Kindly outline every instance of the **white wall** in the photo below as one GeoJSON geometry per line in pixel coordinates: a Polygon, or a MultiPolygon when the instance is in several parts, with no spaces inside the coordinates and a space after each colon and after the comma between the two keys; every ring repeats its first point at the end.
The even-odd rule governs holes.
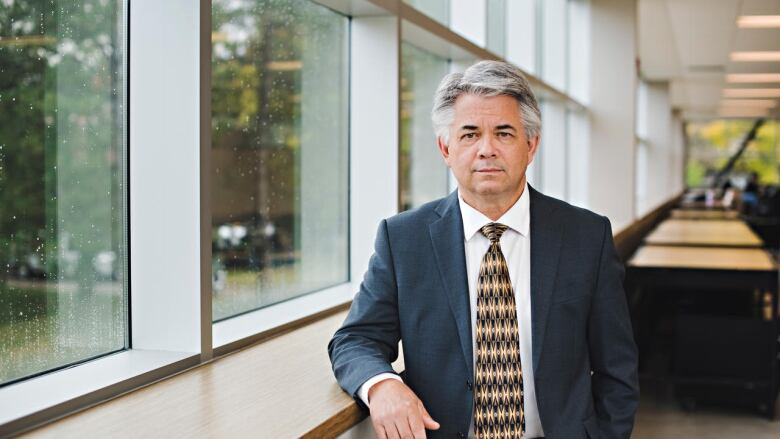
{"type": "Polygon", "coordinates": [[[634,126],[636,70],[636,1],[616,0],[592,0],[590,13],[591,23],[590,128],[589,198],[588,203],[591,209],[610,218],[614,232],[624,228],[634,220],[634,171],[635,135],[634,126]]]}

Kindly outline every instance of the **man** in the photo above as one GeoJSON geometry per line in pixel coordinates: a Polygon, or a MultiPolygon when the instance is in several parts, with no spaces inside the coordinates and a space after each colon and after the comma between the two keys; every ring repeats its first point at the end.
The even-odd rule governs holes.
{"type": "Polygon", "coordinates": [[[638,401],[637,356],[622,285],[623,269],[614,248],[608,219],[541,194],[527,185],[525,171],[537,152],[541,121],[538,104],[521,72],[507,63],[483,61],[444,78],[437,91],[432,115],[441,154],[458,181],[458,190],[449,196],[380,222],[373,257],[346,320],[328,345],[335,376],[344,390],[368,406],[378,438],[468,437],[487,438],[629,438],[638,401]],[[399,340],[403,340],[405,370],[402,381],[389,364],[397,358],[399,340]]]}

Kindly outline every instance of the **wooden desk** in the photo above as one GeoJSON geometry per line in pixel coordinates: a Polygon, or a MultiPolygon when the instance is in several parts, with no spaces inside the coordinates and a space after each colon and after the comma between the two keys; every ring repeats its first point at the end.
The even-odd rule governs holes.
{"type": "Polygon", "coordinates": [[[649,358],[658,348],[661,352],[672,347],[666,358],[672,358],[670,366],[676,394],[684,404],[694,404],[698,400],[753,404],[771,419],[774,415],[778,385],[777,353],[778,349],[777,309],[778,299],[778,265],[769,253],[759,248],[739,248],[649,245],[640,248],[627,264],[629,289],[632,293],[635,325],[639,332],[638,338],[641,351],[649,358]],[[671,321],[667,316],[666,332],[660,335],[657,330],[658,315],[674,316],[671,321]]]}
{"type": "Polygon", "coordinates": [[[739,212],[732,210],[708,210],[686,209],[674,209],[671,213],[671,219],[678,219],[703,220],[735,220],[739,219],[739,212]]]}
{"type": "Polygon", "coordinates": [[[645,238],[645,243],[651,245],[713,246],[722,247],[761,247],[763,242],[744,222],[733,220],[711,220],[705,221],[674,219],[670,219],[663,222],[645,238]]]}
{"type": "Polygon", "coordinates": [[[777,270],[777,265],[767,251],[760,249],[752,248],[696,247],[674,246],[657,246],[642,246],[627,264],[632,267],[648,268],[693,269],[741,271],[746,270],[764,272],[777,270]]]}

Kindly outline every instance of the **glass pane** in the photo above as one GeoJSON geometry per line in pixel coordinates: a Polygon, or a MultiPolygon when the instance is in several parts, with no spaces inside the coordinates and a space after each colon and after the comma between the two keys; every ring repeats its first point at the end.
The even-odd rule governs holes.
{"type": "Polygon", "coordinates": [[[580,207],[589,208],[589,173],[590,161],[589,120],[587,111],[567,111],[567,145],[566,154],[568,167],[567,176],[567,193],[569,202],[580,207]]]}
{"type": "Polygon", "coordinates": [[[125,15],[122,2],[101,0],[65,1],[3,0],[0,4],[0,385],[127,347],[126,243],[125,128],[125,15]]]}
{"type": "Polygon", "coordinates": [[[213,2],[212,154],[213,264],[213,320],[219,320],[343,282],[348,281],[348,18],[307,0],[217,0],[213,2]]]}
{"type": "Polygon", "coordinates": [[[449,25],[450,4],[449,0],[404,0],[404,2],[412,6],[416,9],[441,23],[445,25],[449,25]]]}
{"type": "Polygon", "coordinates": [[[589,54],[590,36],[590,19],[589,14],[590,0],[568,0],[567,7],[568,12],[567,35],[567,82],[567,91],[574,99],[587,104],[589,88],[589,74],[591,58],[589,54]]]}
{"type": "Polygon", "coordinates": [[[546,194],[556,198],[566,200],[567,174],[568,162],[567,164],[566,143],[567,138],[566,109],[564,103],[552,100],[543,100],[541,103],[542,119],[545,128],[540,138],[539,148],[536,157],[541,159],[538,165],[541,172],[541,185],[536,188],[542,190],[546,194]]]}
{"type": "Polygon", "coordinates": [[[541,2],[542,10],[541,30],[542,34],[540,40],[542,47],[541,54],[541,68],[542,78],[550,84],[560,90],[565,91],[567,86],[566,82],[567,68],[566,64],[567,58],[567,4],[567,0],[545,0],[541,2]]]}
{"type": "Polygon", "coordinates": [[[505,56],[507,11],[506,0],[487,0],[487,49],[498,55],[505,56]]]}
{"type": "Polygon", "coordinates": [[[537,18],[539,11],[538,0],[511,0],[506,3],[507,23],[513,24],[506,27],[506,56],[507,60],[514,63],[527,72],[532,73],[538,73],[538,49],[540,38],[537,34],[540,28],[537,18]]]}
{"type": "Polygon", "coordinates": [[[485,47],[486,43],[487,8],[485,2],[475,2],[472,0],[449,0],[449,26],[451,30],[457,33],[478,46],[485,47]]]}
{"type": "Polygon", "coordinates": [[[400,210],[407,210],[446,195],[448,191],[448,169],[444,163],[436,144],[436,139],[431,122],[431,111],[435,92],[441,79],[448,73],[449,65],[447,60],[417,48],[407,43],[403,43],[402,52],[400,158],[400,210]]]}
{"type": "MultiPolygon", "coordinates": [[[[710,121],[688,122],[686,126],[687,149],[685,177],[686,185],[692,188],[712,187],[716,185],[716,176],[726,165],[755,123],[753,119],[719,119],[710,121]]],[[[780,184],[780,122],[768,120],[759,129],[755,138],[736,162],[728,176],[732,185],[743,190],[754,172],[757,176],[760,184],[775,185],[780,184]]],[[[718,185],[723,185],[726,181],[719,181],[718,185]]]]}

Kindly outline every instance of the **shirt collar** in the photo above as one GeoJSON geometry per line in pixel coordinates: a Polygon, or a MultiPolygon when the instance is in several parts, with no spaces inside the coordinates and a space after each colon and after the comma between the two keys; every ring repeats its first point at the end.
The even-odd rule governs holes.
{"type": "MultiPolygon", "coordinates": [[[[511,208],[500,217],[496,222],[503,224],[519,233],[525,237],[528,237],[530,222],[530,199],[527,181],[520,197],[511,208]]],[[[462,217],[465,241],[468,241],[485,225],[492,222],[489,218],[465,202],[459,191],[458,199],[462,217]]]]}

